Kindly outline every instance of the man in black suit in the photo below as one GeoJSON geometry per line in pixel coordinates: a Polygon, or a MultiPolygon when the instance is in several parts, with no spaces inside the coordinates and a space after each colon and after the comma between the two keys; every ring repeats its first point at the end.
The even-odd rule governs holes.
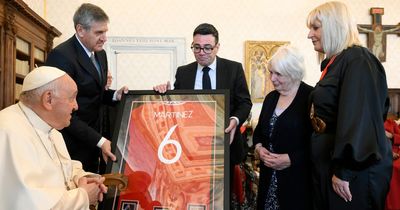
{"type": "Polygon", "coordinates": [[[59,45],[49,53],[45,65],[57,67],[66,72],[73,78],[78,87],[77,101],[79,109],[72,117],[70,126],[65,128],[61,131],[72,159],[81,161],[85,170],[93,172],[99,172],[99,162],[102,156],[105,162],[108,158],[114,161],[117,159],[111,151],[111,142],[101,135],[103,121],[103,104],[112,104],[116,101],[120,100],[122,93],[128,91],[126,86],[117,91],[113,90],[106,90],[107,75],[108,67],[106,53],[102,47],[107,39],[106,34],[108,27],[109,18],[103,10],[96,5],[85,3],[80,6],[75,13],[73,19],[76,32],[74,36],[59,45]]]}
{"type": "MultiPolygon", "coordinates": [[[[238,128],[247,118],[250,112],[252,105],[243,69],[240,63],[222,58],[216,56],[220,45],[218,41],[219,37],[217,29],[212,24],[204,23],[196,27],[193,33],[193,41],[191,47],[193,51],[196,61],[184,66],[178,67],[175,77],[174,89],[230,89],[230,124],[225,130],[226,133],[230,133],[230,152],[231,174],[231,181],[233,173],[233,166],[243,161],[246,156],[246,142],[241,136],[238,128]],[[203,69],[208,69],[205,73],[203,69]],[[204,83],[204,79],[209,81],[204,83]],[[204,77],[208,74],[208,77],[204,77]]],[[[170,87],[169,83],[156,86],[153,89],[161,93],[166,92],[170,87]]]]}

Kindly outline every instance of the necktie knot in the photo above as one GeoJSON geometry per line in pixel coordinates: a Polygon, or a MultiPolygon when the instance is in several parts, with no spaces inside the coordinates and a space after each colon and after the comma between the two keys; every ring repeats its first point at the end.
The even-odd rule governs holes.
{"type": "Polygon", "coordinates": [[[209,73],[210,68],[207,66],[206,66],[202,69],[203,73],[202,84],[203,85],[202,89],[211,89],[211,82],[210,78],[209,73]]]}
{"type": "Polygon", "coordinates": [[[208,73],[210,69],[208,66],[205,66],[202,70],[203,72],[208,74],[208,73]]]}
{"type": "Polygon", "coordinates": [[[90,58],[92,62],[93,62],[97,61],[95,60],[95,56],[94,53],[91,53],[90,58]]]}

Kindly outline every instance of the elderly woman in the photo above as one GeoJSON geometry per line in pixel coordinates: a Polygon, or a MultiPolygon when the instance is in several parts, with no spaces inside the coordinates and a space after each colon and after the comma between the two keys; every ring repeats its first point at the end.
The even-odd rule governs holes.
{"type": "Polygon", "coordinates": [[[305,70],[303,57],[295,48],[288,46],[280,47],[269,62],[268,67],[270,74],[270,78],[275,90],[269,93],[264,100],[258,123],[253,136],[253,142],[255,145],[255,150],[261,160],[259,188],[258,189],[257,209],[268,210],[309,210],[311,207],[311,200],[310,196],[311,192],[310,179],[311,173],[309,159],[309,141],[312,130],[311,124],[308,115],[308,97],[312,87],[302,82],[305,70]]]}
{"type": "Polygon", "coordinates": [[[311,107],[311,115],[314,131],[311,140],[311,152],[313,167],[313,201],[314,209],[325,210],[383,210],[390,180],[391,174],[392,155],[389,141],[385,137],[384,121],[387,110],[387,87],[385,71],[378,59],[367,49],[360,46],[358,29],[345,4],[338,2],[327,2],[317,7],[310,12],[307,19],[307,25],[310,30],[308,36],[314,45],[314,49],[323,59],[321,66],[322,73],[321,78],[310,95],[311,107]]]}

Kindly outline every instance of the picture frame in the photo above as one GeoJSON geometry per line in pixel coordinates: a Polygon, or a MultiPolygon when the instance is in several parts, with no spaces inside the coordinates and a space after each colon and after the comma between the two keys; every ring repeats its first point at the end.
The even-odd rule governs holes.
{"type": "Polygon", "coordinates": [[[274,90],[274,88],[271,81],[270,82],[268,67],[268,61],[280,46],[286,45],[290,43],[289,41],[245,41],[245,74],[247,82],[251,96],[252,101],[256,103],[262,103],[265,97],[270,91],[274,90]]]}
{"type": "Polygon", "coordinates": [[[113,151],[117,158],[116,162],[108,161],[106,173],[120,173],[127,177],[128,181],[127,189],[121,192],[116,188],[109,188],[103,203],[104,209],[120,210],[124,207],[143,209],[162,210],[185,209],[207,209],[212,210],[229,209],[229,164],[229,135],[224,132],[229,122],[229,90],[170,90],[163,94],[152,91],[130,91],[124,95],[118,108],[112,144],[113,151]]]}

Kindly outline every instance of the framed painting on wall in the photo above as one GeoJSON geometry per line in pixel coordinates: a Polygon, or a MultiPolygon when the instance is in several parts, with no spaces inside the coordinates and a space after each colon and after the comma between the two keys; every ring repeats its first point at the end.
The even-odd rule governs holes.
{"type": "Polygon", "coordinates": [[[229,135],[225,134],[224,129],[228,125],[229,95],[228,90],[171,90],[164,94],[159,94],[153,91],[131,91],[123,97],[118,111],[112,147],[117,158],[116,162],[108,162],[106,173],[120,173],[127,177],[128,181],[127,189],[123,191],[116,189],[110,188],[105,198],[104,209],[151,209],[169,210],[182,209],[192,210],[202,209],[212,210],[229,209],[229,135]]]}
{"type": "Polygon", "coordinates": [[[268,61],[280,46],[285,45],[291,43],[286,41],[245,41],[245,73],[251,96],[253,102],[263,102],[264,97],[271,91],[274,89],[274,88],[269,78],[269,72],[267,66],[268,61]]]}

